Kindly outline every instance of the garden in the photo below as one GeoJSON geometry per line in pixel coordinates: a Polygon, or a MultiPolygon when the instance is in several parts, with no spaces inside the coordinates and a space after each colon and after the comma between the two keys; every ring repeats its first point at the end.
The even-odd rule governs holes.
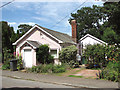
{"type": "Polygon", "coordinates": [[[119,67],[120,63],[120,48],[119,48],[114,45],[101,45],[98,44],[94,45],[87,45],[85,51],[84,49],[84,54],[83,54],[85,58],[87,61],[87,66],[88,64],[87,68],[92,69],[97,69],[99,70],[99,74],[97,74],[97,75],[99,79],[103,79],[113,81],[118,82],[119,77],[120,73],[120,65],[119,67]],[[97,66],[96,68],[94,67],[97,66]]]}
{"type": "MultiPolygon", "coordinates": [[[[120,48],[116,47],[117,46],[101,45],[97,44],[95,45],[87,45],[83,52],[83,56],[81,57],[84,57],[86,69],[93,70],[97,70],[100,72],[96,74],[96,75],[98,79],[103,79],[118,82],[118,80],[120,73],[120,68],[119,66],[120,62],[119,57],[120,59],[120,48]]],[[[76,59],[77,49],[74,45],[70,46],[67,47],[62,49],[59,53],[59,59],[62,64],[60,65],[55,65],[54,62],[53,56],[49,53],[49,49],[48,45],[42,45],[35,51],[37,51],[36,56],[37,54],[37,63],[38,65],[31,68],[25,68],[26,72],[41,73],[55,74],[56,72],[56,75],[63,75],[69,73],[68,77],[77,77],[81,78],[84,76],[77,76],[71,75],[73,72],[74,70],[74,74],[83,69],[81,69],[77,70],[77,68],[75,72],[75,68],[74,65],[77,64],[80,69],[80,66],[77,60],[76,59]]],[[[14,54],[9,54],[10,50],[3,50],[4,52],[4,63],[2,67],[3,70],[10,69],[10,60],[14,58],[17,59],[18,59],[17,68],[18,70],[22,70],[23,68],[22,58],[20,53],[15,53],[14,51],[14,54]]]]}

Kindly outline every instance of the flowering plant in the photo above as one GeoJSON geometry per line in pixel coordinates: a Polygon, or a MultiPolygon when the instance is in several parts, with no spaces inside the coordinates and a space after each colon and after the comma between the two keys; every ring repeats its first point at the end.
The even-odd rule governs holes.
{"type": "Polygon", "coordinates": [[[16,52],[18,53],[16,55],[15,53],[17,60],[18,58],[17,66],[18,71],[19,70],[23,68],[23,65],[21,53],[16,52]]]}

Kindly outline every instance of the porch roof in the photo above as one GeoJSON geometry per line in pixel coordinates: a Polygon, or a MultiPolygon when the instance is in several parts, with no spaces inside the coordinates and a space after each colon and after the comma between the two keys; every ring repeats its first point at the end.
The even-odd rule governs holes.
{"type": "Polygon", "coordinates": [[[27,40],[28,43],[34,47],[37,48],[42,44],[36,41],[27,40]]]}

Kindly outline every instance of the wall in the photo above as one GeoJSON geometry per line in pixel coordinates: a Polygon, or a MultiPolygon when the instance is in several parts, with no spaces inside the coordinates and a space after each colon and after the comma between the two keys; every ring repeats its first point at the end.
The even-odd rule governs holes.
{"type": "Polygon", "coordinates": [[[83,44],[83,48],[85,48],[86,45],[91,44],[91,45],[96,44],[102,44],[102,43],[90,37],[87,37],[80,42],[83,44]]]}
{"type": "MultiPolygon", "coordinates": [[[[28,40],[37,41],[42,44],[48,44],[50,49],[56,50],[55,49],[57,50],[57,59],[59,56],[59,52],[61,49],[61,47],[59,43],[56,43],[58,42],[54,40],[46,34],[40,30],[36,28],[33,30],[25,37],[20,41],[19,42],[16,46],[16,52],[21,52],[22,53],[22,57],[24,57],[24,45],[23,45],[27,39],[28,40]]],[[[33,57],[32,55],[33,59],[33,65],[36,65],[36,52],[32,47],[32,53],[33,57]]]]}

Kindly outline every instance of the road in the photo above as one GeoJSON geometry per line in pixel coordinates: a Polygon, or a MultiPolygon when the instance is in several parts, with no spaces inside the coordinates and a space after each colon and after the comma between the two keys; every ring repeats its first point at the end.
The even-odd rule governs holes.
{"type": "Polygon", "coordinates": [[[74,88],[74,87],[62,85],[59,85],[50,83],[46,83],[34,81],[28,80],[16,79],[8,77],[4,77],[3,75],[2,80],[2,88],[12,88],[16,87],[17,88],[74,88]]]}

